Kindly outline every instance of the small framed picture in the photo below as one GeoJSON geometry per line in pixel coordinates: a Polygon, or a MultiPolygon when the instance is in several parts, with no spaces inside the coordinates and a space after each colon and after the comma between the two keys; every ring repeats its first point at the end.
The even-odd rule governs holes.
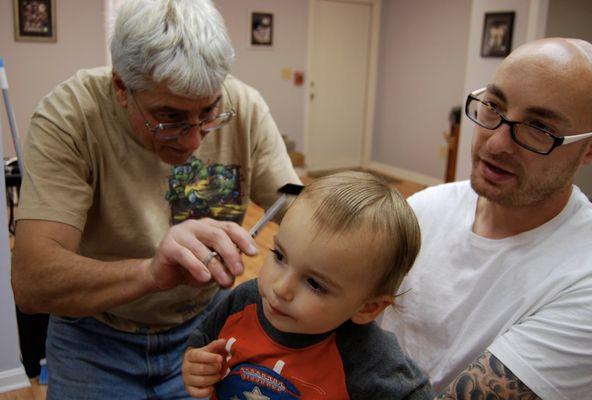
{"type": "Polygon", "coordinates": [[[251,45],[259,47],[271,47],[273,44],[273,13],[263,12],[251,12],[251,45]]]}
{"type": "Polygon", "coordinates": [[[55,0],[13,0],[15,40],[20,41],[37,41],[56,42],[56,15],[55,0]]]}
{"type": "Polygon", "coordinates": [[[481,48],[481,57],[506,57],[512,51],[512,40],[515,12],[503,12],[501,13],[486,13],[485,15],[482,39],[481,48]]]}

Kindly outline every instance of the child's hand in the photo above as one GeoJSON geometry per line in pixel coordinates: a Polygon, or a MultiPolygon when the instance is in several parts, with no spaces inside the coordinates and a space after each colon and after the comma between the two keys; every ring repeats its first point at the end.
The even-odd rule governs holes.
{"type": "Polygon", "coordinates": [[[221,370],[227,353],[225,349],[226,339],[218,339],[201,348],[190,348],[185,353],[182,366],[182,375],[184,386],[191,397],[198,398],[202,398],[210,396],[214,390],[213,386],[222,378],[225,371],[221,370]]]}

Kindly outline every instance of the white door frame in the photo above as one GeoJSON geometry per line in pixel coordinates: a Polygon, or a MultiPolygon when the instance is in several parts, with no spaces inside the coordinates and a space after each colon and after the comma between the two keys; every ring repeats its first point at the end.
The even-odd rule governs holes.
{"type": "MultiPolygon", "coordinates": [[[[374,116],[376,92],[378,59],[382,0],[329,0],[334,2],[368,4],[372,7],[371,24],[371,36],[369,50],[367,88],[365,107],[365,119],[363,135],[363,143],[361,151],[362,167],[366,168],[370,167],[374,125],[374,116]]],[[[315,17],[314,12],[316,2],[324,0],[309,0],[309,17],[307,67],[307,71],[312,71],[312,62],[314,34],[313,23],[315,17]]],[[[309,76],[305,92],[305,99],[304,132],[303,143],[305,151],[305,155],[309,153],[310,139],[310,128],[309,124],[310,102],[311,89],[309,76]]]]}

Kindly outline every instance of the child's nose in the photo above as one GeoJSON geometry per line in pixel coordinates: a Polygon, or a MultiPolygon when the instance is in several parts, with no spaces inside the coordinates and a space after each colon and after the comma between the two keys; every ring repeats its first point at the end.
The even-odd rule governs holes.
{"type": "Polygon", "coordinates": [[[273,285],[273,290],[275,295],[280,299],[284,301],[289,302],[293,300],[294,295],[292,279],[288,274],[284,274],[276,279],[273,285]]]}

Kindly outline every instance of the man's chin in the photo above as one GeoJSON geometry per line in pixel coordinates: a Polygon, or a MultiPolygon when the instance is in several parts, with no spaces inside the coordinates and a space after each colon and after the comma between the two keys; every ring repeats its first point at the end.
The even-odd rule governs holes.
{"type": "Polygon", "coordinates": [[[470,179],[471,186],[474,191],[481,197],[483,197],[495,203],[504,203],[509,196],[506,190],[498,186],[496,186],[488,182],[482,177],[472,173],[470,179]]]}
{"type": "Polygon", "coordinates": [[[522,207],[533,203],[535,201],[530,197],[524,195],[524,192],[514,187],[506,188],[494,185],[489,183],[481,177],[476,176],[472,173],[470,181],[472,189],[481,197],[486,199],[491,202],[503,207],[522,207]]]}
{"type": "Polygon", "coordinates": [[[171,165],[179,165],[184,163],[188,160],[192,153],[193,152],[189,152],[181,153],[170,151],[160,151],[158,154],[160,159],[164,162],[171,165]]]}

